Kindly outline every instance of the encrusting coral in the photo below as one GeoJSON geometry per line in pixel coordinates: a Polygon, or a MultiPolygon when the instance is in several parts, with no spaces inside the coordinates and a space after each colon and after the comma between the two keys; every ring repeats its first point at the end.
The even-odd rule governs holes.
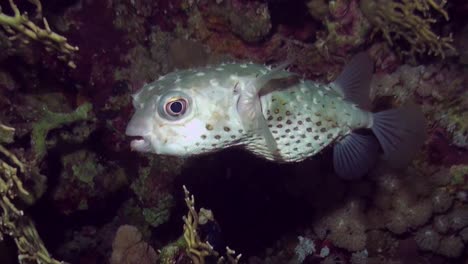
{"type": "Polygon", "coordinates": [[[13,40],[19,38],[26,43],[30,40],[40,41],[44,44],[47,51],[57,50],[61,54],[57,57],[60,59],[68,62],[68,66],[72,68],[76,67],[75,63],[69,58],[74,52],[78,51],[78,47],[69,44],[66,37],[60,35],[52,31],[45,17],[42,17],[42,6],[40,0],[30,0],[36,7],[36,17],[41,18],[44,24],[44,28],[39,27],[29,19],[26,13],[22,14],[13,0],[9,0],[10,7],[14,13],[11,17],[3,12],[0,5],[0,24],[7,33],[11,35],[8,39],[13,40]]]}
{"type": "Polygon", "coordinates": [[[124,225],[119,227],[115,236],[112,246],[112,254],[110,260],[110,264],[149,264],[156,263],[158,259],[156,251],[148,244],[142,240],[142,234],[136,227],[128,225],[124,225]]]}
{"type": "Polygon", "coordinates": [[[349,201],[346,205],[327,216],[321,219],[314,225],[314,229],[319,238],[324,239],[328,239],[332,241],[334,245],[352,251],[356,251],[363,250],[365,247],[367,238],[366,233],[365,217],[362,213],[362,201],[349,201]]]}
{"type": "Polygon", "coordinates": [[[428,227],[421,229],[417,232],[415,236],[415,240],[421,250],[429,251],[433,251],[433,252],[438,249],[440,243],[441,237],[442,239],[441,235],[436,232],[429,227],[428,227]]]}

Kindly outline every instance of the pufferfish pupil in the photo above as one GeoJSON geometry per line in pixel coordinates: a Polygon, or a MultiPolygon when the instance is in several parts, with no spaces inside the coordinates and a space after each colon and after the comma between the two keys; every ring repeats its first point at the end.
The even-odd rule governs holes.
{"type": "Polygon", "coordinates": [[[185,100],[183,99],[176,99],[178,100],[171,101],[166,104],[166,109],[169,115],[174,116],[176,116],[183,115],[185,111],[186,105],[187,104],[185,100]]]}
{"type": "MultiPolygon", "coordinates": [[[[191,100],[185,93],[175,91],[171,91],[157,98],[145,98],[149,100],[152,100],[157,103],[151,106],[151,109],[158,108],[158,116],[168,121],[177,121],[181,119],[185,115],[189,112],[190,108],[191,100]]],[[[149,108],[148,113],[149,115],[149,108]]]]}
{"type": "Polygon", "coordinates": [[[274,68],[252,63],[228,63],[172,72],[141,88],[133,97],[136,110],[127,127],[126,135],[140,137],[131,142],[132,150],[184,157],[207,153],[213,153],[229,147],[237,146],[265,159],[277,162],[298,162],[313,156],[328,146],[333,146],[333,163],[336,173],[343,178],[349,179],[360,177],[371,169],[380,154],[392,165],[403,166],[412,159],[425,140],[425,119],[419,108],[411,104],[397,108],[374,113],[365,110],[370,105],[369,88],[373,70],[373,62],[365,52],[355,55],[335,81],[325,84],[307,80],[285,69],[285,64],[274,68]],[[363,129],[373,133],[361,133],[363,129]]]}

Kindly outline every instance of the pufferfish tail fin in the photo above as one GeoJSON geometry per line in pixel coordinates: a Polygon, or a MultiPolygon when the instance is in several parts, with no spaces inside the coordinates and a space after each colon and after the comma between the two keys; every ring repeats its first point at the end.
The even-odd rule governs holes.
{"type": "Polygon", "coordinates": [[[366,135],[353,132],[335,145],[333,150],[334,168],[337,174],[344,179],[356,179],[368,172],[375,164],[380,154],[380,148],[383,152],[383,159],[390,167],[397,168],[402,168],[408,165],[415,156],[423,144],[426,138],[425,119],[423,114],[419,107],[412,103],[404,106],[372,114],[372,120],[370,128],[374,135],[370,134],[366,135]]]}
{"type": "Polygon", "coordinates": [[[378,158],[379,150],[379,144],[374,135],[364,135],[353,132],[335,145],[333,149],[333,163],[335,172],[343,179],[355,179],[361,177],[371,169],[375,164],[378,158]]]}
{"type": "MultiPolygon", "coordinates": [[[[379,149],[383,149],[383,157],[391,167],[402,167],[408,164],[423,144],[426,137],[425,124],[425,120],[420,108],[413,104],[409,104],[398,108],[392,109],[372,114],[368,128],[370,128],[374,135],[369,134],[364,135],[353,132],[335,145],[333,152],[333,160],[335,171],[341,178],[348,179],[352,179],[357,178],[368,172],[377,161],[379,154],[379,149]]],[[[370,81],[372,76],[373,64],[369,56],[365,53],[361,53],[355,56],[332,85],[346,100],[357,104],[362,108],[367,107],[370,103],[368,93],[369,95],[370,81]]]]}
{"type": "MultiPolygon", "coordinates": [[[[375,136],[370,134],[360,134],[353,132],[347,136],[336,144],[333,149],[333,163],[335,172],[343,179],[353,179],[358,178],[368,172],[378,159],[379,149],[379,143],[375,136]]],[[[361,108],[365,109],[370,107],[369,90],[370,92],[370,83],[373,72],[373,61],[366,52],[361,52],[354,56],[334,82],[329,85],[347,101],[357,105],[361,108]]]]}
{"type": "Polygon", "coordinates": [[[383,158],[391,166],[397,168],[401,168],[408,165],[408,163],[412,160],[424,143],[427,137],[425,117],[420,107],[413,103],[409,103],[401,107],[379,112],[373,114],[373,120],[371,128],[378,140],[383,151],[383,158]]]}

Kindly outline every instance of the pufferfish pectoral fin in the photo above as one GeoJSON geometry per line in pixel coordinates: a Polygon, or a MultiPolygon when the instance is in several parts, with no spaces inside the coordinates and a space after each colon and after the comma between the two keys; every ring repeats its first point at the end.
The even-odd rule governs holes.
{"type": "MultiPolygon", "coordinates": [[[[278,89],[282,89],[284,85],[278,85],[278,83],[286,84],[283,80],[292,76],[292,74],[284,70],[290,63],[286,62],[273,69],[269,72],[254,79],[245,85],[245,89],[241,91],[237,105],[237,110],[241,118],[243,125],[246,129],[251,129],[264,138],[267,146],[270,152],[274,156],[279,156],[277,145],[275,140],[268,126],[265,116],[264,118],[260,97],[278,89]]],[[[291,86],[291,80],[286,82],[291,86]]]]}
{"type": "Polygon", "coordinates": [[[331,86],[348,101],[356,104],[363,109],[369,108],[370,104],[369,94],[370,90],[370,84],[373,72],[373,62],[369,55],[365,52],[361,52],[354,56],[334,82],[331,83],[331,86]]]}
{"type": "Polygon", "coordinates": [[[241,119],[243,127],[247,130],[251,130],[255,133],[263,137],[268,148],[270,152],[276,155],[277,151],[277,145],[275,140],[262,113],[262,108],[260,98],[257,91],[255,90],[255,86],[250,83],[246,85],[247,90],[241,91],[237,104],[237,110],[241,119]]]}
{"type": "Polygon", "coordinates": [[[368,172],[376,163],[379,153],[379,143],[373,135],[363,135],[355,133],[351,133],[333,147],[333,163],[335,171],[342,179],[356,179],[368,172]]]}

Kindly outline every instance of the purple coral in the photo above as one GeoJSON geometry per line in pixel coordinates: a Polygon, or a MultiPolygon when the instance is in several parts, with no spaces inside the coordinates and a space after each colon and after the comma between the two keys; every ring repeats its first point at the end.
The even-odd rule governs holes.
{"type": "Polygon", "coordinates": [[[450,195],[447,191],[443,190],[436,190],[432,196],[432,204],[434,208],[434,212],[438,213],[442,213],[447,211],[452,205],[454,199],[452,195],[450,195]]]}
{"type": "Polygon", "coordinates": [[[310,239],[311,238],[299,236],[298,238],[299,242],[295,248],[295,250],[294,248],[296,258],[299,263],[302,263],[306,258],[308,256],[315,253],[316,252],[314,240],[310,239]]]}
{"type": "Polygon", "coordinates": [[[362,204],[358,201],[351,201],[342,208],[338,209],[327,216],[319,220],[314,226],[314,230],[319,236],[328,233],[326,238],[332,241],[334,245],[351,251],[356,251],[363,250],[365,246],[367,237],[366,232],[365,218],[362,212],[362,204]]]}
{"type": "Polygon", "coordinates": [[[448,218],[450,219],[450,226],[452,230],[459,230],[467,226],[468,226],[468,206],[464,206],[455,209],[449,214],[448,218]]]}
{"type": "Polygon", "coordinates": [[[446,237],[441,240],[440,246],[438,252],[439,253],[447,257],[454,258],[460,257],[463,251],[464,247],[464,245],[462,240],[459,236],[451,235],[453,236],[446,237]]]}
{"type": "Polygon", "coordinates": [[[430,227],[426,227],[426,228],[421,229],[416,233],[415,240],[418,246],[421,250],[435,252],[438,248],[440,243],[441,237],[441,235],[436,232],[431,228],[430,227]]]}
{"type": "Polygon", "coordinates": [[[447,216],[445,215],[438,215],[440,216],[436,216],[433,221],[433,225],[436,231],[442,234],[444,234],[448,232],[450,226],[450,222],[447,216]]]}

